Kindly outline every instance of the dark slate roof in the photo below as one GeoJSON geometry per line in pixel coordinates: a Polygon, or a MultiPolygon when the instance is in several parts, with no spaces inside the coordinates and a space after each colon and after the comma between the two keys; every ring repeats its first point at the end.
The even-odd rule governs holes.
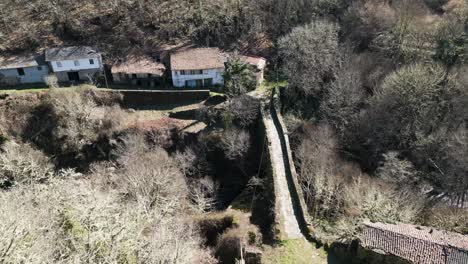
{"type": "Polygon", "coordinates": [[[45,53],[45,60],[49,62],[49,61],[70,60],[86,58],[94,58],[98,56],[99,52],[95,49],[91,47],[87,46],[74,46],[70,47],[66,47],[56,48],[47,49],[45,53]]]}
{"type": "Polygon", "coordinates": [[[14,69],[19,68],[36,67],[42,65],[46,65],[46,63],[43,55],[32,54],[28,55],[20,55],[8,57],[0,57],[0,69],[14,69]]]}
{"type": "Polygon", "coordinates": [[[363,246],[367,248],[381,250],[389,254],[395,255],[407,260],[417,263],[445,264],[448,263],[468,263],[468,236],[456,233],[400,223],[394,224],[372,223],[368,222],[364,224],[363,232],[360,237],[363,246]]]}

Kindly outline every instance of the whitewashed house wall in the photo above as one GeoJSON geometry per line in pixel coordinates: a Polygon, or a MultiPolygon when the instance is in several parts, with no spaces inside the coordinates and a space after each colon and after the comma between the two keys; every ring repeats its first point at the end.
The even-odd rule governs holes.
{"type": "Polygon", "coordinates": [[[4,82],[10,84],[17,84],[40,83],[45,83],[44,78],[49,74],[49,68],[45,65],[39,65],[41,66],[27,67],[22,68],[24,71],[24,75],[19,75],[18,68],[6,69],[0,69],[0,76],[5,77],[4,82]]]}
{"type": "Polygon", "coordinates": [[[66,82],[70,81],[68,76],[68,72],[77,72],[79,76],[79,80],[84,81],[88,81],[90,77],[94,76],[96,73],[102,71],[103,67],[101,56],[95,56],[93,57],[85,58],[70,60],[54,60],[49,62],[52,70],[57,78],[59,82],[66,82]],[[93,60],[94,64],[91,64],[91,60],[93,60]],[[60,68],[58,63],[62,66],[60,68]]]}
{"type": "Polygon", "coordinates": [[[172,72],[172,76],[173,84],[175,87],[185,87],[186,81],[196,80],[207,79],[213,79],[213,85],[223,85],[224,83],[224,68],[218,68],[216,69],[207,69],[203,70],[203,74],[191,75],[182,75],[180,72],[182,71],[177,71],[173,70],[172,72]]]}
{"type": "Polygon", "coordinates": [[[72,60],[50,61],[50,64],[52,68],[53,72],[71,71],[90,70],[94,69],[99,71],[102,67],[101,57],[95,57],[91,58],[72,60]],[[90,64],[90,59],[94,59],[94,64],[90,64]],[[76,60],[78,62],[78,66],[74,65],[76,60]],[[57,66],[59,61],[61,63],[61,67],[57,66]]]}

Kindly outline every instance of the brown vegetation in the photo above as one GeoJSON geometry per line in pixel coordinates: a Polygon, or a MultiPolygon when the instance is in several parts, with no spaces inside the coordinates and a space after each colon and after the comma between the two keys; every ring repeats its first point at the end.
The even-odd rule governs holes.
{"type": "Polygon", "coordinates": [[[316,221],[316,226],[321,228],[315,233],[323,239],[328,239],[328,235],[340,236],[344,238],[350,238],[355,236],[356,229],[363,220],[368,219],[381,222],[395,222],[399,221],[410,222],[418,220],[423,205],[415,195],[390,183],[386,183],[362,174],[358,165],[343,161],[339,154],[336,139],[330,127],[322,126],[308,129],[302,142],[297,151],[297,156],[300,178],[310,214],[316,221]]]}
{"type": "Polygon", "coordinates": [[[325,234],[352,236],[356,226],[363,220],[417,223],[423,223],[464,233],[464,225],[459,223],[465,219],[468,193],[466,182],[466,110],[466,78],[462,77],[466,67],[467,31],[467,6],[453,1],[360,1],[353,1],[340,12],[327,13],[338,20],[313,19],[309,24],[298,26],[280,40],[279,51],[288,60],[282,63],[284,73],[289,82],[285,92],[285,114],[295,133],[291,136],[299,171],[310,213],[317,221],[325,234]],[[441,219],[441,212],[448,212],[446,222],[441,219]],[[313,39],[320,35],[321,43],[313,39]]]}
{"type": "MultiPolygon", "coordinates": [[[[205,212],[198,210],[201,206],[187,186],[191,183],[197,189],[196,185],[185,176],[179,163],[156,143],[164,141],[164,137],[155,134],[150,137],[148,131],[128,130],[124,125],[120,107],[116,104],[119,100],[118,94],[104,95],[92,90],[71,90],[57,91],[53,90],[36,96],[13,96],[0,103],[3,111],[1,129],[8,139],[0,148],[0,229],[4,235],[0,242],[0,262],[16,263],[25,260],[29,263],[55,262],[70,263],[81,261],[92,263],[114,262],[131,263],[152,263],[167,262],[190,263],[217,263],[209,250],[204,248],[204,240],[199,233],[200,229],[191,219],[194,215],[205,212]],[[73,153],[73,163],[68,160],[68,153],[73,153]],[[83,166],[84,161],[90,162],[90,166],[83,166]],[[19,113],[24,115],[17,119],[19,113]]],[[[199,179],[199,186],[209,186],[209,182],[199,179]]],[[[203,189],[198,194],[210,193],[203,189]]]]}

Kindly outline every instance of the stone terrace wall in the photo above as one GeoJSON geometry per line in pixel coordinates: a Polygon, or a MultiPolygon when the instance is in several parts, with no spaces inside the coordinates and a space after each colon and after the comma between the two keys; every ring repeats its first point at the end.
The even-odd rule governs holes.
{"type": "Polygon", "coordinates": [[[115,90],[123,94],[123,106],[140,106],[162,104],[180,104],[196,102],[202,101],[209,98],[210,94],[210,90],[115,90]]]}

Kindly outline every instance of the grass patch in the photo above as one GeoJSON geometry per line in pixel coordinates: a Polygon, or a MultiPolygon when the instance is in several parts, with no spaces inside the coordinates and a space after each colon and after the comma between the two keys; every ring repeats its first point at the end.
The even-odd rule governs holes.
{"type": "Polygon", "coordinates": [[[260,92],[261,93],[266,93],[278,87],[284,87],[288,85],[288,84],[287,80],[273,81],[265,80],[256,90],[260,92]]]}
{"type": "Polygon", "coordinates": [[[224,93],[210,91],[210,95],[211,97],[214,96],[226,96],[226,94],[224,93]]]}
{"type": "MultiPolygon", "coordinates": [[[[23,85],[15,87],[12,87],[0,88],[0,94],[14,94],[29,93],[33,93],[46,92],[51,90],[51,89],[44,85],[38,84],[36,86],[32,85],[23,85]]],[[[82,85],[74,86],[69,86],[65,87],[53,88],[59,91],[63,91],[81,89],[97,89],[95,86],[87,84],[80,84],[82,85]]],[[[105,89],[100,89],[103,90],[105,89]]]]}
{"type": "Polygon", "coordinates": [[[264,252],[262,259],[262,263],[287,264],[310,264],[308,263],[322,264],[329,263],[327,254],[323,248],[316,249],[315,244],[310,243],[303,239],[299,239],[297,240],[287,240],[281,241],[279,247],[267,247],[264,252]]]}
{"type": "Polygon", "coordinates": [[[32,88],[30,89],[9,89],[3,90],[5,89],[0,90],[0,93],[5,94],[25,93],[40,92],[48,91],[50,89],[48,88],[32,88]]]}

